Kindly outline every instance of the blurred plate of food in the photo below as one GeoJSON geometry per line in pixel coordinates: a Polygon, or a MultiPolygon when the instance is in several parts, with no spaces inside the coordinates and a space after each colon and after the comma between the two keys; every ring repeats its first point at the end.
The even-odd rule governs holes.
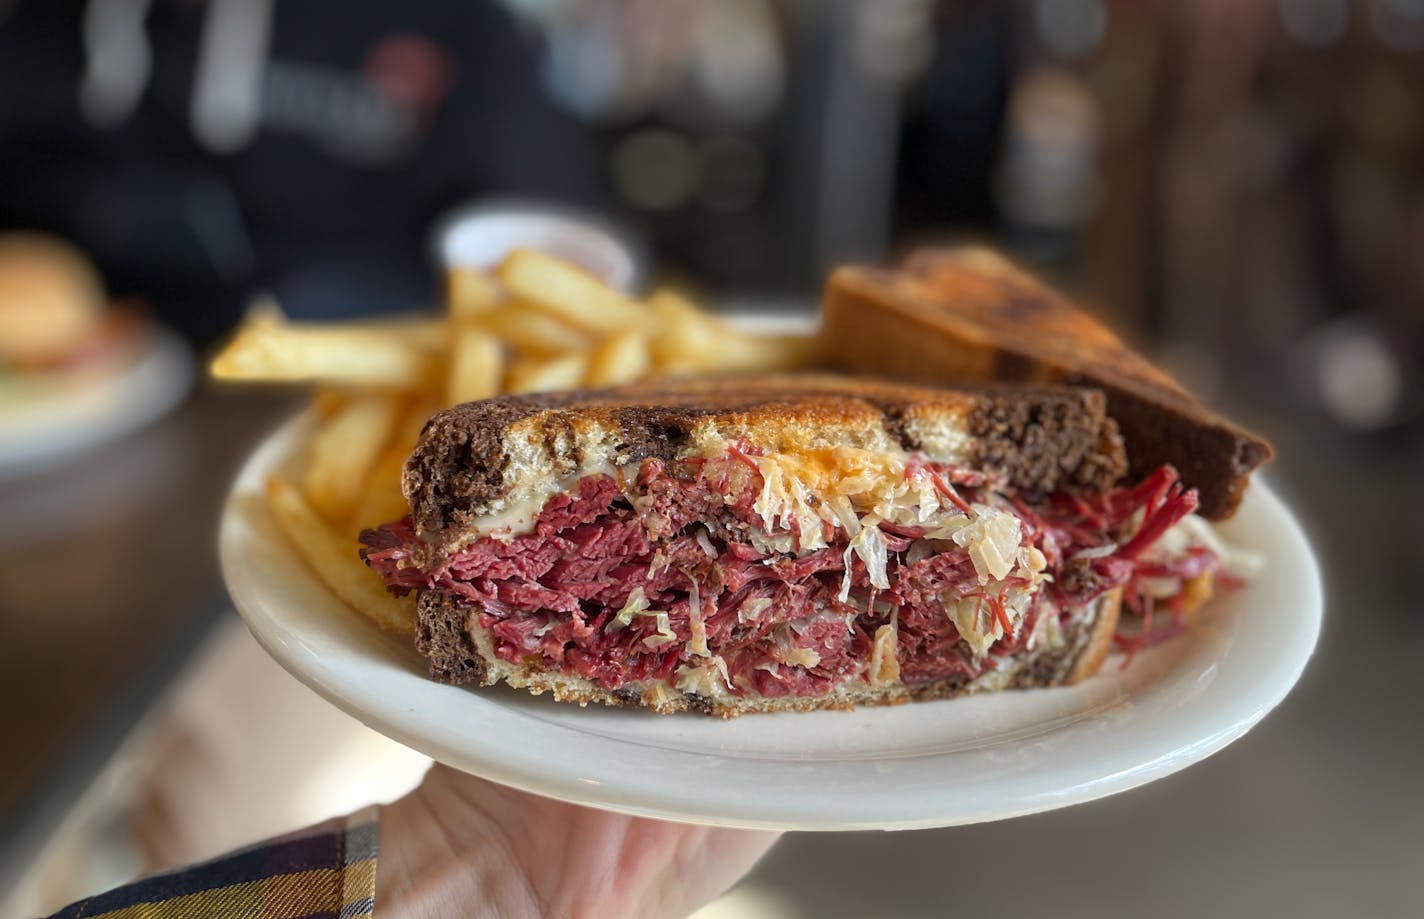
{"type": "Polygon", "coordinates": [[[95,269],[84,255],[59,239],[32,233],[9,233],[0,238],[0,477],[13,477],[83,453],[141,427],[167,413],[185,397],[193,380],[193,360],[186,343],[130,305],[109,303],[95,269]]]}

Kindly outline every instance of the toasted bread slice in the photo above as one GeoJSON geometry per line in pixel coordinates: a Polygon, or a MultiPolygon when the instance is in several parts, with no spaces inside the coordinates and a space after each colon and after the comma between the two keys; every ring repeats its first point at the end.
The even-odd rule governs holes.
{"type": "Polygon", "coordinates": [[[571,480],[595,472],[631,468],[648,457],[671,460],[695,451],[708,440],[745,440],[776,452],[840,445],[880,451],[916,451],[928,459],[996,475],[1015,488],[1043,491],[1071,488],[1103,490],[1117,482],[1128,469],[1123,446],[1100,391],[1056,386],[998,386],[954,391],[825,375],[753,376],[663,381],[598,392],[564,392],[494,399],[457,406],[431,418],[405,470],[403,485],[418,531],[443,548],[459,543],[484,518],[536,509],[571,480]]]}
{"type": "Polygon", "coordinates": [[[1273,456],[1269,444],[1208,410],[1170,378],[1071,303],[994,252],[973,248],[923,250],[912,255],[900,270],[845,267],[832,274],[823,301],[823,332],[831,359],[844,368],[918,382],[944,384],[997,380],[1094,386],[1106,393],[1109,413],[1122,432],[1134,478],[1170,463],[1200,496],[1199,513],[1210,519],[1228,518],[1238,506],[1252,471],[1273,456]]]}

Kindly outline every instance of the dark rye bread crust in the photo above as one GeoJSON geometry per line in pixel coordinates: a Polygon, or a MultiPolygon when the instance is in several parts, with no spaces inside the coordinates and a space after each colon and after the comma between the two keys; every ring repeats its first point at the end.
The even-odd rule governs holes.
{"type": "Polygon", "coordinates": [[[475,607],[458,603],[454,598],[435,591],[422,591],[417,606],[416,641],[417,650],[428,659],[431,678],[441,683],[486,685],[487,667],[470,637],[470,617],[477,612],[475,607]]]}
{"type": "Polygon", "coordinates": [[[1106,393],[1108,410],[1124,436],[1134,480],[1170,463],[1200,495],[1199,513],[1210,520],[1230,517],[1243,497],[1251,472],[1273,456],[1268,443],[1210,411],[1147,360],[1063,297],[998,255],[983,249],[925,249],[912,254],[901,269],[842,268],[830,278],[823,302],[823,327],[828,353],[841,367],[919,382],[942,384],[997,380],[1093,386],[1106,393]]]}
{"type": "MultiPolygon", "coordinates": [[[[1107,490],[1126,473],[1126,457],[1115,424],[1107,417],[1105,396],[1095,389],[1052,386],[988,387],[970,390],[944,390],[825,375],[799,375],[672,381],[598,392],[567,392],[499,398],[461,405],[432,417],[404,471],[403,485],[417,528],[424,533],[469,527],[489,504],[507,495],[505,433],[514,424],[533,421],[548,444],[573,441],[573,423],[594,420],[619,431],[618,463],[636,463],[647,458],[672,459],[686,445],[694,425],[706,419],[732,419],[762,425],[794,424],[832,427],[869,416],[907,451],[921,449],[907,420],[937,406],[962,414],[962,428],[972,442],[968,467],[1002,477],[1014,488],[1037,491],[1063,489],[1107,490]]],[[[561,475],[576,472],[580,460],[575,451],[561,475]]]]}
{"type": "Polygon", "coordinates": [[[1130,477],[1135,480],[1145,477],[1163,465],[1173,465],[1188,486],[1198,487],[1200,502],[1198,513],[1209,520],[1221,520],[1232,516],[1244,497],[1252,472],[1273,457],[1271,446],[1203,409],[1198,403],[1169,393],[1145,394],[1140,387],[1126,388],[1113,384],[1099,375],[1067,374],[1064,383],[1097,386],[1106,394],[1108,411],[1123,432],[1129,447],[1130,477]]]}

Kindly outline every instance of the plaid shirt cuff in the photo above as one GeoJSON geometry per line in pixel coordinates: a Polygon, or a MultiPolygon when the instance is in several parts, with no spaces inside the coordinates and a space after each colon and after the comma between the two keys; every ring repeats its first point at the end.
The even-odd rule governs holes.
{"type": "Polygon", "coordinates": [[[247,919],[345,919],[373,914],[378,844],[378,807],[372,807],[199,864],[142,879],[118,889],[71,904],[53,915],[55,919],[178,919],[182,917],[243,917],[247,919]]]}

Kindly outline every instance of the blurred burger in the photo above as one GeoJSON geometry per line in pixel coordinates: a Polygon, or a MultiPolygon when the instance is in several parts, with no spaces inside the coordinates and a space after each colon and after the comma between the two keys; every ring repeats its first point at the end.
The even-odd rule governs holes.
{"type": "Polygon", "coordinates": [[[97,271],[81,251],[60,239],[36,233],[0,233],[0,369],[22,373],[62,369],[82,359],[105,334],[107,312],[104,288],[97,271]]]}

